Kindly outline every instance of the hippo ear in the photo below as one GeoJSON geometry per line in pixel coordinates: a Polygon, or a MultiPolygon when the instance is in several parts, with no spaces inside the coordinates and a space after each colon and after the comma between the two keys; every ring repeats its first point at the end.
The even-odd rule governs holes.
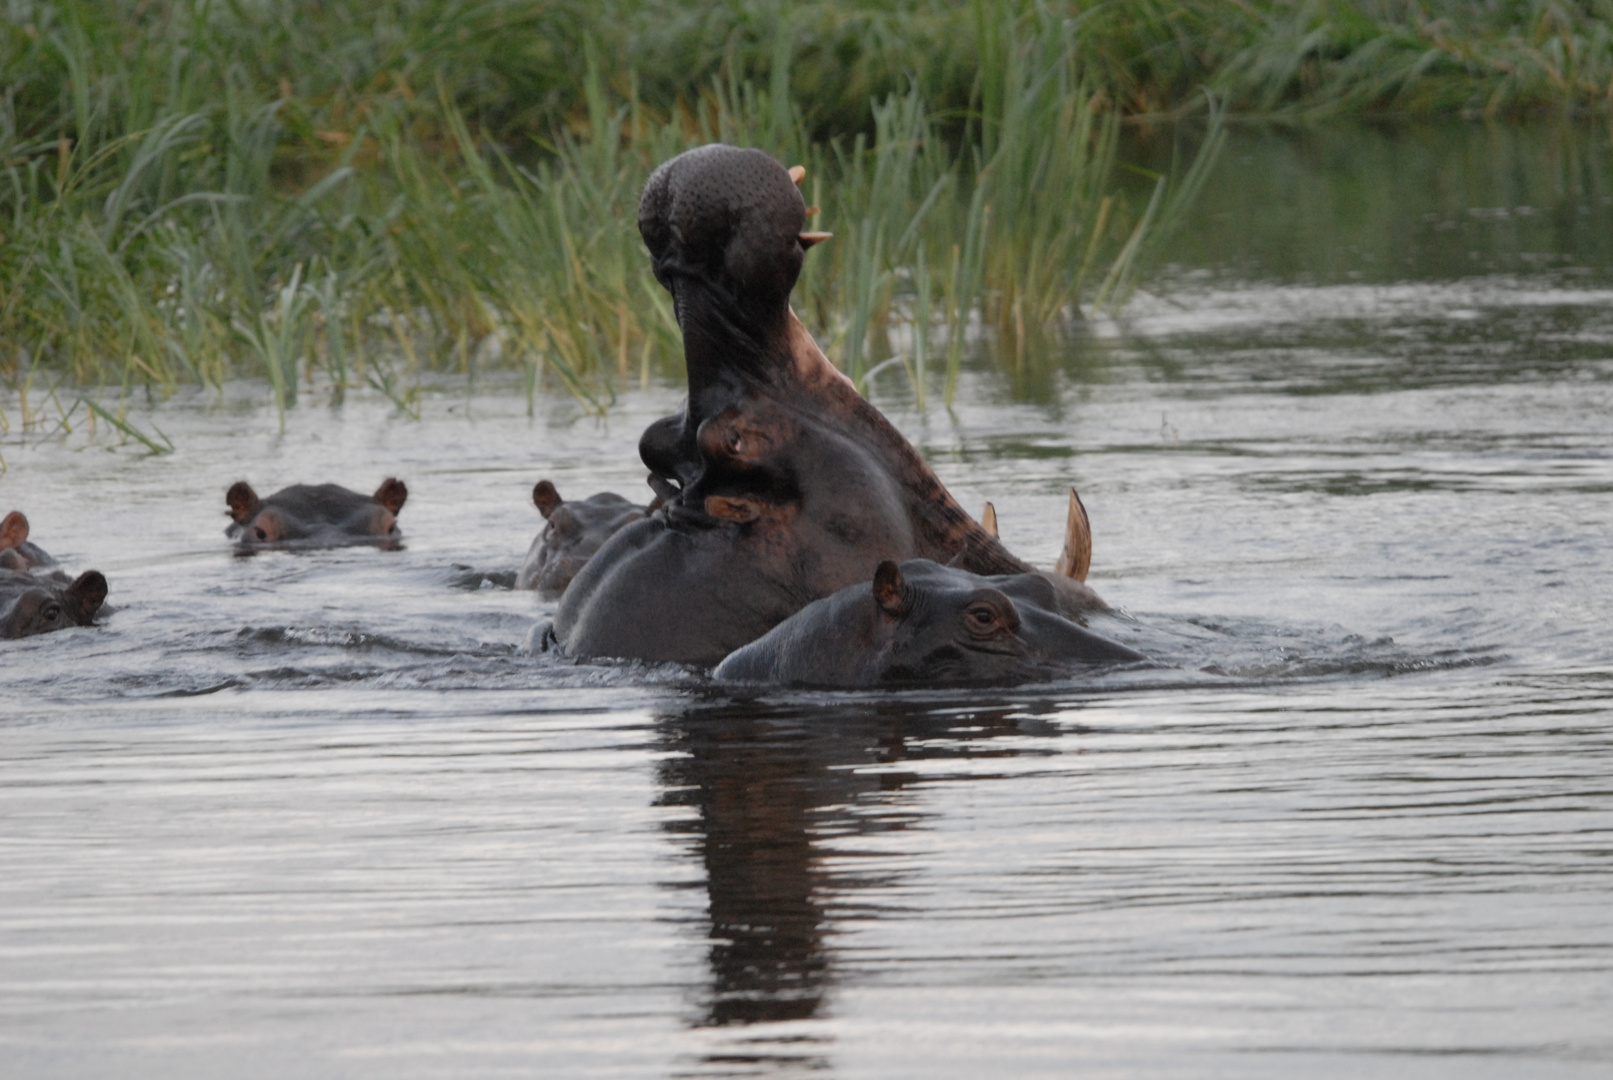
{"type": "Polygon", "coordinates": [[[80,575],[66,590],[67,607],[74,621],[81,625],[89,625],[104,603],[108,590],[107,580],[100,572],[92,570],[80,575]]]}
{"type": "Polygon", "coordinates": [[[11,511],[0,523],[0,550],[15,548],[26,542],[30,531],[29,521],[21,511],[11,511]]]}
{"type": "Polygon", "coordinates": [[[230,487],[226,495],[226,501],[229,508],[229,514],[236,523],[244,525],[256,514],[259,504],[259,497],[246,481],[238,481],[230,487]]]}
{"type": "Polygon", "coordinates": [[[1084,582],[1089,571],[1091,558],[1091,531],[1088,515],[1076,490],[1072,486],[1068,510],[1065,544],[1054,569],[1056,574],[1084,582]]]}
{"type": "Polygon", "coordinates": [[[386,478],[373,496],[374,500],[395,515],[399,513],[407,498],[408,493],[405,484],[395,478],[386,478]]]}
{"type": "Polygon", "coordinates": [[[904,581],[898,565],[891,560],[881,561],[876,570],[873,581],[873,594],[877,604],[884,614],[894,619],[899,619],[906,615],[910,605],[904,581]]]}
{"type": "Polygon", "coordinates": [[[551,518],[552,513],[564,502],[553,483],[546,479],[542,479],[534,487],[532,493],[532,499],[535,505],[545,519],[551,518]]]}
{"type": "Polygon", "coordinates": [[[704,508],[706,513],[714,517],[743,524],[753,522],[762,516],[761,504],[755,500],[741,497],[717,496],[710,496],[705,499],[704,508]]]}

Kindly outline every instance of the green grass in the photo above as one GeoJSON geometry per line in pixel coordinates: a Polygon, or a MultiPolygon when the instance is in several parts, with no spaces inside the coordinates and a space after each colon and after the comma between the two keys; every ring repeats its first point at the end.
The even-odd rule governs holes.
{"type": "Polygon", "coordinates": [[[1041,338],[1095,308],[1121,306],[1191,198],[1218,146],[1219,110],[1298,118],[1377,110],[1497,112],[1601,106],[1613,87],[1608,0],[1492,3],[1264,0],[924,3],[534,3],[529,0],[335,0],[309,5],[242,0],[11,0],[0,23],[0,371],[26,426],[66,423],[81,386],[123,395],[245,375],[266,378],[282,405],[367,384],[414,412],[423,372],[506,366],[525,371],[529,396],[555,386],[602,411],[622,389],[678,369],[678,332],[636,237],[636,197],[650,169],[684,148],[717,138],[761,147],[810,169],[805,192],[836,239],[810,254],[796,302],[835,360],[860,384],[893,367],[906,371],[922,406],[933,391],[949,396],[975,329],[1003,364],[1022,364],[1041,338]],[[1130,115],[1211,112],[1199,154],[1129,198],[1117,172],[1117,131],[1130,115]]]}

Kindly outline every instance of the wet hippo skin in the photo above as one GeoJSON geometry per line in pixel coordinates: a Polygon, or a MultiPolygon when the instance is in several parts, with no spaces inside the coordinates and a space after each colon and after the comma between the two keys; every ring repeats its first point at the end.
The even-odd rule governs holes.
{"type": "Polygon", "coordinates": [[[1007,684],[1054,677],[1083,666],[1144,661],[1143,654],[1091,632],[1060,614],[1050,578],[1039,573],[981,576],[923,559],[879,564],[871,584],[856,584],[811,604],[758,639],[731,654],[716,668],[715,677],[724,680],[829,687],[1007,684]]]}
{"type": "Polygon", "coordinates": [[[238,481],[227,491],[226,500],[232,523],[225,532],[244,551],[278,548],[316,548],[363,544],[394,548],[401,538],[396,519],[408,495],[404,483],[388,477],[371,497],[334,484],[288,486],[261,500],[246,481],[238,481]]]}
{"type": "MultiPolygon", "coordinates": [[[[684,344],[689,393],[682,411],[650,425],[640,440],[640,453],[663,507],[612,536],[565,590],[549,639],[569,654],[713,664],[816,599],[870,578],[880,561],[924,557],[983,574],[1015,574],[1031,570],[963,511],[901,434],[829,363],[788,305],[806,250],[823,235],[802,232],[807,212],[790,172],[765,153],[715,144],[685,153],[656,169],[640,201],[639,224],[658,280],[671,293],[684,344]]],[[[1083,584],[1054,585],[1071,609],[1102,604],[1083,584]]]]}
{"type": "Polygon", "coordinates": [[[571,581],[610,536],[631,522],[643,519],[650,512],[648,507],[635,504],[617,494],[605,492],[580,500],[564,500],[550,480],[541,480],[533,487],[533,502],[545,519],[545,526],[532,543],[515,582],[516,589],[535,589],[541,598],[552,600],[561,596],[571,581]]]}

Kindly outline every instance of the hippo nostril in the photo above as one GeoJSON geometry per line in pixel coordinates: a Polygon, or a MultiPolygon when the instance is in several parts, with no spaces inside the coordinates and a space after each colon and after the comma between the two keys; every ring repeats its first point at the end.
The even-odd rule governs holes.
{"type": "Polygon", "coordinates": [[[266,530],[261,527],[255,527],[254,530],[256,537],[259,541],[267,541],[268,537],[266,530]]]}

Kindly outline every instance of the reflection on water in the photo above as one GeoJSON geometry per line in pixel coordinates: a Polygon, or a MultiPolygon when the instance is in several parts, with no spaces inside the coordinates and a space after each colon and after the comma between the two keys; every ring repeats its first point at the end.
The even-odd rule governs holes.
{"type": "Polygon", "coordinates": [[[705,868],[709,916],[711,987],[702,1000],[699,1023],[719,1026],[807,1019],[818,1015],[832,980],[832,950],[824,941],[827,902],[844,911],[858,906],[853,890],[891,884],[892,877],[837,876],[825,869],[841,840],[903,831],[915,820],[915,805],[900,796],[914,774],[898,767],[903,762],[1018,755],[1013,746],[982,750],[978,742],[999,735],[1023,734],[1020,711],[1007,708],[932,709],[898,698],[839,704],[827,699],[800,706],[735,702],[701,705],[674,712],[661,720],[668,757],[660,770],[664,804],[693,807],[697,815],[669,826],[691,840],[705,868]],[[955,742],[960,727],[970,735],[964,743],[955,742]]]}
{"type": "Polygon", "coordinates": [[[668,824],[674,834],[685,838],[704,868],[710,984],[696,995],[695,1026],[765,1025],[770,1033],[733,1039],[690,1062],[683,1075],[728,1074],[735,1069],[821,1069],[833,1064],[831,1036],[801,1032],[795,1022],[831,1017],[838,949],[828,938],[831,923],[881,918],[890,892],[903,886],[901,838],[923,818],[922,803],[906,792],[922,773],[947,764],[1052,754],[1050,749],[1014,745],[1028,737],[1057,738],[1064,729],[1036,718],[1053,707],[1045,702],[1013,707],[925,703],[899,697],[801,697],[799,702],[704,702],[669,713],[660,720],[666,757],[658,771],[665,805],[693,808],[695,815],[668,824]],[[879,865],[864,868],[858,850],[871,841],[881,846],[879,865]]]}
{"type": "MultiPolygon", "coordinates": [[[[1188,226],[1173,241],[1169,257],[1184,265],[1228,271],[1249,279],[1322,283],[1451,280],[1472,276],[1567,271],[1574,275],[1613,272],[1613,130],[1604,122],[1526,125],[1451,124],[1396,127],[1341,124],[1315,128],[1245,128],[1234,130],[1225,157],[1210,179],[1188,226]]],[[[1166,130],[1136,135],[1134,154],[1160,168],[1169,167],[1173,132],[1166,130]]]]}
{"type": "MultiPolygon", "coordinates": [[[[717,1025],[806,1019],[816,1015],[829,981],[819,894],[828,886],[813,850],[813,830],[821,810],[846,801],[832,791],[831,759],[823,759],[824,741],[796,722],[794,731],[777,731],[778,723],[745,707],[684,712],[666,722],[668,747],[674,754],[661,771],[667,802],[695,807],[699,814],[688,827],[696,834],[709,896],[711,987],[702,1022],[717,1025]]],[[[860,755],[861,747],[830,740],[827,748],[839,749],[842,765],[860,755]]]]}
{"type": "Polygon", "coordinates": [[[0,1057],[6,1076],[783,1076],[1603,1076],[1613,1058],[1607,1018],[1613,989],[1613,658],[1606,633],[1613,604],[1613,281],[1607,257],[1606,213],[1606,136],[1457,129],[1427,142],[1403,133],[1240,133],[1165,290],[1043,352],[966,372],[955,412],[919,413],[889,373],[873,392],[968,508],[993,501],[1007,545],[1044,565],[1054,558],[1071,483],[1093,515],[1093,585],[1121,609],[1098,628],[1157,657],[1160,667],[1009,690],[851,694],[731,692],[686,669],[523,657],[521,638],[551,607],[509,586],[540,520],[529,499],[533,481],[642,496],[637,433],[677,402],[676,386],[625,397],[604,421],[553,398],[530,420],[519,387],[444,385],[423,398],[420,424],[365,396],[290,412],[284,436],[263,387],[183,396],[131,418],[158,424],[178,448],[160,459],[105,438],[6,435],[0,509],[25,508],[39,542],[73,569],[102,569],[119,610],[101,626],[0,645],[0,1057]],[[223,534],[223,491],[245,474],[263,483],[407,481],[403,548],[232,555],[223,534]]]}

